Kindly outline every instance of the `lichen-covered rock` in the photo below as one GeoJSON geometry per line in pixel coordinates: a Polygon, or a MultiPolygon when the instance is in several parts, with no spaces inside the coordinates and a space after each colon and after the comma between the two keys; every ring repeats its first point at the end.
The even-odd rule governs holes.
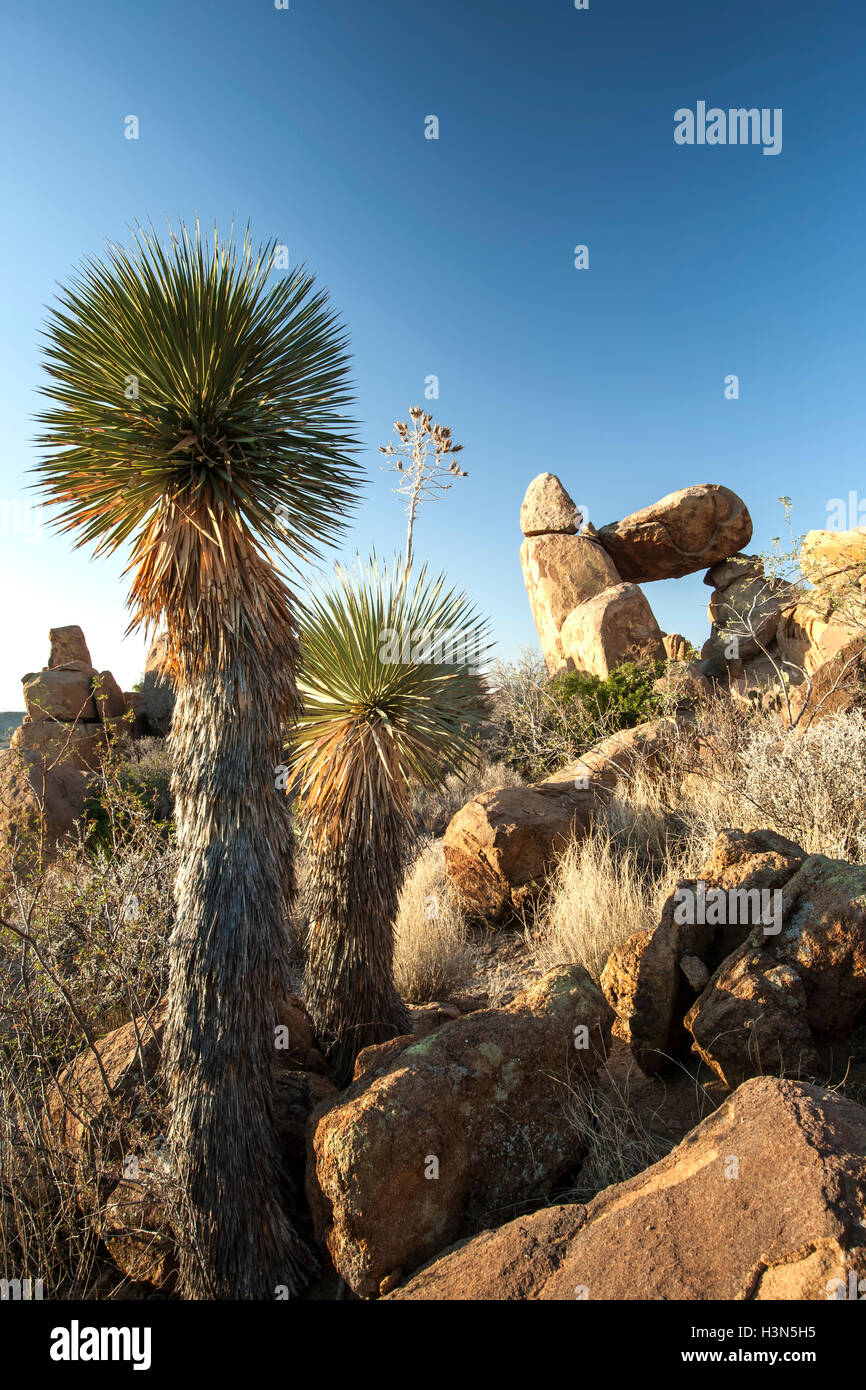
{"type": "Polygon", "coordinates": [[[856,1045],[852,1034],[866,1016],[866,867],[815,855],[807,857],[782,890],[780,931],[767,936],[752,932],[741,950],[722,962],[684,1020],[698,1053],[726,1084],[735,1085],[745,1077],[768,1071],[810,1075],[845,1071],[856,1045]]]}
{"type": "Polygon", "coordinates": [[[847,1289],[850,1271],[862,1279],[866,1257],[866,1110],[855,1102],[815,1086],[766,1077],[746,1082],[667,1156],[629,1181],[607,1188],[588,1204],[551,1206],[486,1232],[446,1252],[389,1295],[394,1300],[696,1300],[828,1300],[847,1289]]]}
{"type": "Polygon", "coordinates": [[[665,1069],[687,1050],[692,1040],[682,1022],[695,999],[695,968],[682,970],[683,958],[694,957],[711,973],[751,934],[757,911],[760,933],[765,927],[763,909],[776,901],[768,896],[783,887],[804,863],[804,850],[772,831],[725,830],[717,838],[712,858],[697,879],[681,881],[666,901],[658,927],[636,933],[611,954],[601,975],[602,987],[619,1020],[618,1033],[628,1041],[638,1064],[648,1075],[665,1069]]]}
{"type": "Polygon", "coordinates": [[[307,1188],[316,1227],[339,1272],[358,1296],[372,1297],[459,1237],[471,1233],[525,1202],[543,1197],[578,1166],[585,1141],[570,1127],[566,1112],[569,1089],[581,1086],[607,1053],[611,1014],[600,992],[581,966],[556,968],[516,998],[508,1008],[479,1011],[448,1023],[363,1075],[332,1103],[321,1108],[310,1121],[307,1188]]]}

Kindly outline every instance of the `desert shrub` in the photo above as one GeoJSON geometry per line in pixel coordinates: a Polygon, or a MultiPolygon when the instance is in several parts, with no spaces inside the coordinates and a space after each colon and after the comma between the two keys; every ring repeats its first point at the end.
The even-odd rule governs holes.
{"type": "Polygon", "coordinates": [[[467,945],[466,923],[447,887],[441,842],[424,846],[406,877],[401,891],[395,929],[394,954],[394,977],[398,992],[408,1001],[421,1002],[444,998],[467,979],[472,971],[472,957],[467,945]]]}
{"type": "Polygon", "coordinates": [[[810,853],[820,853],[858,863],[866,862],[866,720],[858,710],[813,723],[799,738],[787,732],[780,737],[776,729],[759,723],[752,732],[744,762],[742,790],[744,820],[750,809],[753,823],[757,819],[800,843],[810,853]]]}
{"type": "Polygon", "coordinates": [[[526,782],[541,780],[610,734],[653,718],[659,711],[662,703],[652,684],[666,666],[661,660],[624,662],[604,680],[587,673],[568,673],[548,678],[541,656],[527,650],[516,663],[496,663],[489,676],[491,715],[482,737],[488,758],[506,761],[526,782]]]}
{"type": "Polygon", "coordinates": [[[147,737],[131,743],[128,755],[118,768],[117,775],[121,787],[135,793],[146,807],[154,820],[167,824],[173,817],[174,803],[170,785],[171,773],[171,761],[166,740],[161,738],[147,737]]]}
{"type": "MultiPolygon", "coordinates": [[[[19,879],[13,862],[3,865],[12,886],[0,907],[0,1278],[42,1277],[48,1298],[90,1297],[107,1276],[111,1287],[120,1284],[120,1275],[108,1265],[90,1221],[78,1208],[78,1177],[67,1151],[51,1144],[41,1123],[47,1095],[60,1071],[107,1032],[140,1014],[150,1014],[167,985],[166,947],[173,917],[172,892],[176,853],[138,799],[107,774],[100,794],[107,819],[105,843],[92,841],[83,825],[76,841],[61,848],[55,859],[37,878],[19,879]]],[[[92,1165],[112,1169],[111,1147],[119,1138],[115,1114],[93,1138],[92,1165]]],[[[143,1132],[159,1130],[163,1104],[155,1087],[142,1092],[136,1120],[143,1132]]]]}

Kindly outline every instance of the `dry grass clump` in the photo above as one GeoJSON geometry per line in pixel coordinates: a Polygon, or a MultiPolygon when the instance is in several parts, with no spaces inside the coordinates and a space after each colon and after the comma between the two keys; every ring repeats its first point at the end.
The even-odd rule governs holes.
{"type": "Polygon", "coordinates": [[[446,998],[472,974],[473,960],[467,942],[466,923],[446,884],[443,845],[439,842],[425,845],[406,876],[401,892],[395,929],[394,954],[394,974],[397,990],[404,999],[417,1003],[446,998]]]}
{"type": "MultiPolygon", "coordinates": [[[[597,981],[612,950],[634,932],[657,925],[662,905],[676,879],[681,876],[685,857],[672,843],[662,860],[648,862],[642,845],[601,818],[582,841],[571,840],[560,860],[532,931],[531,942],[537,962],[544,971],[558,965],[580,963],[597,981]]],[[[619,813],[624,821],[627,803],[620,803],[619,813]]]]}
{"type": "Polygon", "coordinates": [[[663,1158],[675,1146],[672,1139],[666,1140],[648,1128],[627,1096],[615,1084],[610,1092],[597,1083],[569,1088],[564,1107],[565,1118],[587,1152],[571,1190],[566,1194],[568,1200],[586,1202],[608,1187],[628,1180],[663,1158]]]}

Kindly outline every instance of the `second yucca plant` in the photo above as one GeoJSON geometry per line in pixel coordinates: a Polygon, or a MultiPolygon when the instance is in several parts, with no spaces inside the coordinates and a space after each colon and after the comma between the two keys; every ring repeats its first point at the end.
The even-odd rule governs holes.
{"type": "Polygon", "coordinates": [[[362,1048],[408,1031],[408,1015],[392,983],[393,930],[399,892],[416,829],[410,800],[413,782],[432,786],[464,766],[471,754],[471,736],[484,714],[483,687],[475,662],[483,640],[483,622],[463,593],[447,588],[443,575],[432,581],[423,569],[410,587],[403,586],[399,560],[389,569],[373,559],[348,571],[338,567],[332,584],[319,590],[308,603],[301,639],[301,691],[304,707],[293,747],[294,784],[299,798],[298,823],[310,854],[305,1000],[318,1035],[341,1083],[350,1080],[355,1058],[362,1048]]]}

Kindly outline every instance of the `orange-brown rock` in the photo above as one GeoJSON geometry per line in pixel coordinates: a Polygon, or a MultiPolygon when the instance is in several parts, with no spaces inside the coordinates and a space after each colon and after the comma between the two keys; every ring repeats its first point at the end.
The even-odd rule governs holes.
{"type": "Polygon", "coordinates": [[[866,1271],[866,1110],[853,1101],[815,1086],[764,1077],[746,1082],[662,1160],[626,1182],[605,1189],[590,1204],[550,1206],[486,1232],[442,1254],[389,1296],[397,1300],[696,1300],[823,1300],[839,1297],[851,1271],[866,1271]]]}
{"type": "Polygon", "coordinates": [[[619,576],[611,559],[600,545],[588,535],[548,534],[529,537],[522,542],[520,555],[526,589],[548,672],[552,676],[566,664],[559,632],[567,617],[579,604],[620,583],[619,576]]]}
{"type": "Polygon", "coordinates": [[[473,1233],[505,1211],[544,1196],[581,1163],[585,1141],[569,1125],[566,1112],[567,1089],[582,1086],[606,1053],[611,1015],[598,989],[581,966],[555,969],[517,997],[508,1008],[483,1010],[445,1024],[352,1084],[337,1100],[316,1112],[311,1121],[307,1189],[316,1228],[337,1269],[358,1296],[372,1297],[459,1237],[473,1233]]]}
{"type": "Polygon", "coordinates": [[[544,473],[537,476],[530,484],[525,495],[520,514],[520,526],[525,537],[551,533],[572,534],[577,532],[581,518],[576,505],[556,476],[550,473],[544,473]]]}
{"type": "Polygon", "coordinates": [[[666,1069],[692,1042],[683,1021],[696,996],[694,967],[682,969],[683,957],[695,957],[711,973],[751,934],[756,906],[761,914],[761,899],[729,895],[778,890],[799,870],[806,855],[800,847],[771,831],[725,830],[718,835],[711,860],[696,880],[682,880],[666,901],[659,925],[650,932],[643,930],[630,937],[610,955],[601,976],[602,987],[619,1020],[618,1033],[628,1040],[637,1064],[648,1074],[666,1069]],[[724,894],[724,910],[708,911],[711,892],[724,894]]]}
{"type": "Polygon", "coordinates": [[[469,801],[450,821],[444,836],[445,871],[469,919],[493,925],[504,921],[540,892],[552,863],[572,835],[584,835],[591,824],[597,795],[593,789],[579,790],[571,783],[553,782],[487,791],[469,801]]]}
{"type": "Polygon", "coordinates": [[[63,666],[71,662],[79,662],[92,669],[92,661],[82,629],[77,624],[49,629],[50,651],[48,665],[51,669],[63,666]]]}
{"type": "Polygon", "coordinates": [[[859,586],[859,582],[866,572],[866,527],[842,531],[828,529],[809,531],[803,539],[799,557],[800,569],[806,579],[818,587],[834,590],[852,589],[859,586]]]}
{"type": "Polygon", "coordinates": [[[105,722],[121,717],[127,712],[123,692],[110,671],[103,671],[95,674],[93,680],[94,697],[99,719],[105,722]]]}
{"type": "Polygon", "coordinates": [[[663,634],[663,643],[666,656],[672,661],[688,661],[689,644],[684,636],[678,633],[663,634]]]}
{"type": "Polygon", "coordinates": [[[96,721],[97,713],[93,695],[92,680],[96,673],[83,662],[70,662],[61,666],[26,675],[22,683],[26,710],[32,721],[57,720],[69,722],[82,721],[96,721]]]}
{"type": "Polygon", "coordinates": [[[741,949],[720,963],[707,986],[686,1015],[685,1024],[694,1039],[695,1050],[726,1084],[735,1085],[743,1078],[764,1071],[817,1075],[844,1074],[859,1045],[856,1033],[866,1012],[866,867],[818,855],[809,856],[782,887],[780,929],[770,934],[754,929],[741,949]]]}
{"type": "Polygon", "coordinates": [[[105,751],[104,726],[92,722],[64,723],[54,720],[33,721],[26,717],[24,721],[11,737],[10,744],[11,749],[36,751],[47,768],[62,764],[71,766],[85,772],[95,771],[100,764],[105,751]]]}
{"type": "Polygon", "coordinates": [[[695,1050],[731,1090],[749,1077],[761,1074],[781,1074],[808,1079],[819,1075],[820,1063],[808,1022],[806,997],[801,978],[789,964],[779,963],[773,955],[747,941],[726,960],[683,1020],[695,1039],[695,1050]]]}
{"type": "Polygon", "coordinates": [[[687,716],[676,719],[668,715],[630,728],[618,731],[596,744],[579,758],[548,778],[543,785],[550,787],[567,785],[596,787],[599,783],[611,790],[620,780],[629,781],[640,773],[656,775],[673,754],[677,744],[690,736],[690,723],[687,716]]]}
{"type": "Polygon", "coordinates": [[[686,488],[666,496],[659,501],[599,530],[598,539],[611,556],[622,579],[627,582],[640,582],[682,576],[716,564],[740,551],[751,540],[752,524],[746,504],[728,488],[715,484],[703,484],[686,488]]]}
{"type": "MultiPolygon", "coordinates": [[[[57,842],[72,831],[76,820],[82,816],[88,786],[84,774],[76,767],[63,764],[47,768],[37,749],[17,747],[0,753],[0,845],[9,848],[16,844],[21,850],[26,842],[37,858],[50,857],[57,842]]],[[[28,850],[28,864],[19,856],[19,868],[36,867],[28,850]]]]}
{"type": "Polygon", "coordinates": [[[627,660],[664,658],[665,652],[661,631],[645,596],[637,584],[616,583],[576,606],[565,619],[559,633],[559,644],[566,669],[587,672],[604,680],[615,667],[627,660]]]}
{"type": "Polygon", "coordinates": [[[841,604],[832,594],[822,590],[815,590],[787,609],[780,618],[776,630],[776,638],[783,659],[811,676],[821,666],[845,653],[852,653],[866,646],[866,601],[849,594],[841,604]]]}

